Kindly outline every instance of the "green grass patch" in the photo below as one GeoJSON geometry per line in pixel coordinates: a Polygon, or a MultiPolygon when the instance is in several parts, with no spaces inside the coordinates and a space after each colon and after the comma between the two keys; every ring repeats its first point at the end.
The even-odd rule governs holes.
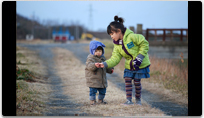
{"type": "Polygon", "coordinates": [[[16,70],[16,80],[23,80],[31,82],[35,82],[34,77],[35,79],[34,73],[30,71],[27,69],[20,69],[17,65],[16,70]]]}
{"type": "Polygon", "coordinates": [[[26,57],[21,53],[17,53],[16,56],[17,58],[24,57],[26,57]]]}

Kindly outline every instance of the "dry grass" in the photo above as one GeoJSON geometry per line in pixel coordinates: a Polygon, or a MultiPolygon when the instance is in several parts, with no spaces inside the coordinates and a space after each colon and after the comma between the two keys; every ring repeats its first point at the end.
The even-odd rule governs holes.
{"type": "MultiPolygon", "coordinates": [[[[38,39],[28,40],[25,39],[21,40],[16,40],[17,43],[32,44],[51,44],[56,43],[54,44],[59,43],[63,43],[61,42],[54,42],[54,40],[52,39],[47,39],[41,40],[43,39],[38,39]]],[[[67,43],[71,43],[69,42],[74,43],[88,43],[91,41],[89,40],[84,40],[78,39],[80,40],[75,41],[77,40],[71,41],[67,41],[67,43]]]]}
{"type": "Polygon", "coordinates": [[[45,66],[43,65],[43,61],[39,58],[37,52],[32,51],[24,47],[17,47],[16,57],[17,55],[16,61],[19,68],[26,68],[31,71],[39,75],[46,76],[47,74],[47,70],[45,66]]]}
{"type": "Polygon", "coordinates": [[[64,88],[63,89],[65,94],[71,97],[73,101],[83,105],[79,108],[84,112],[85,112],[89,114],[97,114],[105,116],[164,116],[163,112],[155,108],[151,108],[149,104],[148,104],[143,100],[142,99],[143,106],[124,106],[120,104],[126,102],[126,97],[125,92],[120,90],[114,84],[109,81],[108,82],[108,86],[106,95],[105,100],[109,103],[106,105],[102,105],[90,106],[89,103],[89,89],[86,85],[85,72],[85,65],[81,64],[81,62],[69,51],[64,49],[58,48],[56,48],[52,50],[56,55],[54,59],[56,63],[56,69],[60,71],[57,72],[58,75],[62,80],[64,88]]]}
{"type": "MultiPolygon", "coordinates": [[[[187,105],[188,103],[188,68],[185,67],[184,64],[181,66],[175,65],[177,64],[174,60],[170,59],[159,59],[154,57],[150,57],[151,64],[150,69],[150,79],[143,81],[145,82],[149,82],[145,84],[149,84],[147,86],[151,83],[153,91],[157,91],[157,93],[161,93],[165,95],[170,97],[170,98],[175,100],[176,102],[187,105]],[[156,90],[154,86],[154,84],[160,88],[162,89],[160,90],[156,90]]],[[[179,61],[178,59],[177,61],[179,61]]],[[[147,88],[148,90],[148,87],[147,88]]]]}
{"type": "Polygon", "coordinates": [[[49,91],[50,93],[50,86],[47,84],[45,75],[47,74],[46,67],[45,67],[41,64],[43,63],[39,58],[37,54],[37,53],[22,47],[17,47],[17,53],[16,51],[17,57],[16,61],[18,62],[17,64],[19,68],[23,69],[25,68],[34,73],[35,78],[32,78],[37,82],[32,82],[32,83],[24,81],[25,80],[17,80],[16,83],[16,106],[16,112],[18,116],[38,115],[42,115],[43,112],[46,111],[46,107],[45,103],[47,102],[49,91]]]}
{"type": "Polygon", "coordinates": [[[54,43],[54,40],[51,39],[47,40],[43,40],[39,39],[29,40],[24,39],[22,40],[16,40],[17,43],[32,44],[47,44],[54,43]]]}
{"type": "Polygon", "coordinates": [[[42,115],[42,113],[46,111],[45,107],[46,107],[45,103],[47,102],[48,96],[48,91],[50,91],[50,87],[48,85],[40,83],[32,83],[26,82],[22,80],[18,80],[17,82],[18,88],[16,93],[17,95],[17,103],[16,101],[17,108],[17,112],[16,112],[18,116],[33,115],[31,116],[38,115],[42,115]]]}

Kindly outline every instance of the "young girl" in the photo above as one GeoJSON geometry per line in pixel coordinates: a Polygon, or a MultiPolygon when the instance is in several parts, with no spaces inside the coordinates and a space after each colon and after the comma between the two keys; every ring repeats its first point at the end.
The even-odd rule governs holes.
{"type": "Polygon", "coordinates": [[[123,57],[127,60],[125,60],[125,66],[124,75],[125,83],[126,95],[127,101],[123,104],[126,105],[133,105],[132,98],[132,80],[134,80],[135,90],[135,94],[136,104],[141,105],[141,88],[142,90],[141,83],[141,79],[144,78],[150,78],[149,71],[150,73],[149,67],[151,63],[150,62],[148,54],[149,47],[149,43],[148,42],[143,35],[139,34],[134,34],[134,32],[124,27],[123,22],[125,21],[121,18],[118,18],[118,16],[114,16],[114,21],[109,24],[107,28],[107,32],[111,37],[113,39],[114,47],[111,58],[102,63],[99,63],[100,67],[111,68],[117,65],[123,57]]]}

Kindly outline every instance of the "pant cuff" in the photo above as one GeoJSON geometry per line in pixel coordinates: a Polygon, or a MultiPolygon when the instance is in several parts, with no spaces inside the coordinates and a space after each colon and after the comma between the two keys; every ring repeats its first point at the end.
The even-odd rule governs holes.
{"type": "Polygon", "coordinates": [[[96,97],[94,96],[89,96],[89,99],[92,100],[96,100],[96,97]]]}
{"type": "Polygon", "coordinates": [[[106,95],[100,95],[99,94],[98,99],[103,100],[105,96],[106,95]]]}

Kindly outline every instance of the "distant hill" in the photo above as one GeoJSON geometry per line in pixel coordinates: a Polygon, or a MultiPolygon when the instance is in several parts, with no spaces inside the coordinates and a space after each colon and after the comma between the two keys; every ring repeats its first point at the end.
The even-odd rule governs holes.
{"type": "Polygon", "coordinates": [[[45,27],[36,21],[32,22],[33,21],[29,19],[18,14],[16,14],[16,28],[17,26],[16,34],[17,32],[16,37],[18,39],[25,39],[27,34],[32,34],[33,26],[35,26],[34,33],[35,38],[44,38],[48,35],[46,35],[47,31],[46,32],[45,27]],[[41,27],[42,29],[40,31],[35,29],[37,28],[35,27],[41,27]]]}
{"type": "MultiPolygon", "coordinates": [[[[34,38],[37,39],[51,39],[52,37],[52,31],[53,29],[58,30],[59,30],[60,26],[64,31],[68,28],[69,31],[71,35],[76,37],[76,32],[75,34],[76,28],[75,30],[76,26],[73,25],[69,26],[57,25],[59,26],[50,26],[48,29],[48,27],[43,25],[36,21],[33,21],[29,19],[18,14],[16,14],[16,29],[17,27],[16,34],[16,38],[19,39],[25,39],[27,34],[32,34],[34,30],[34,38]]],[[[80,35],[77,37],[81,37],[82,31],[83,33],[83,28],[82,26],[78,26],[78,31],[79,31],[78,35],[80,35]]]]}
{"type": "MultiPolygon", "coordinates": [[[[17,27],[16,34],[16,38],[19,39],[26,39],[26,35],[29,34],[33,34],[34,31],[34,38],[37,39],[52,39],[52,34],[53,28],[56,31],[58,31],[61,27],[63,31],[69,30],[70,34],[76,38],[76,37],[80,38],[84,30],[84,27],[82,26],[77,26],[78,32],[78,36],[76,36],[76,27],[75,25],[65,26],[63,25],[51,26],[48,28],[47,26],[43,25],[36,21],[32,21],[32,20],[25,17],[19,14],[16,14],[16,29],[17,27]]],[[[89,33],[93,35],[95,37],[101,39],[111,39],[109,35],[105,32],[95,32],[87,31],[87,33],[89,33]]]]}

